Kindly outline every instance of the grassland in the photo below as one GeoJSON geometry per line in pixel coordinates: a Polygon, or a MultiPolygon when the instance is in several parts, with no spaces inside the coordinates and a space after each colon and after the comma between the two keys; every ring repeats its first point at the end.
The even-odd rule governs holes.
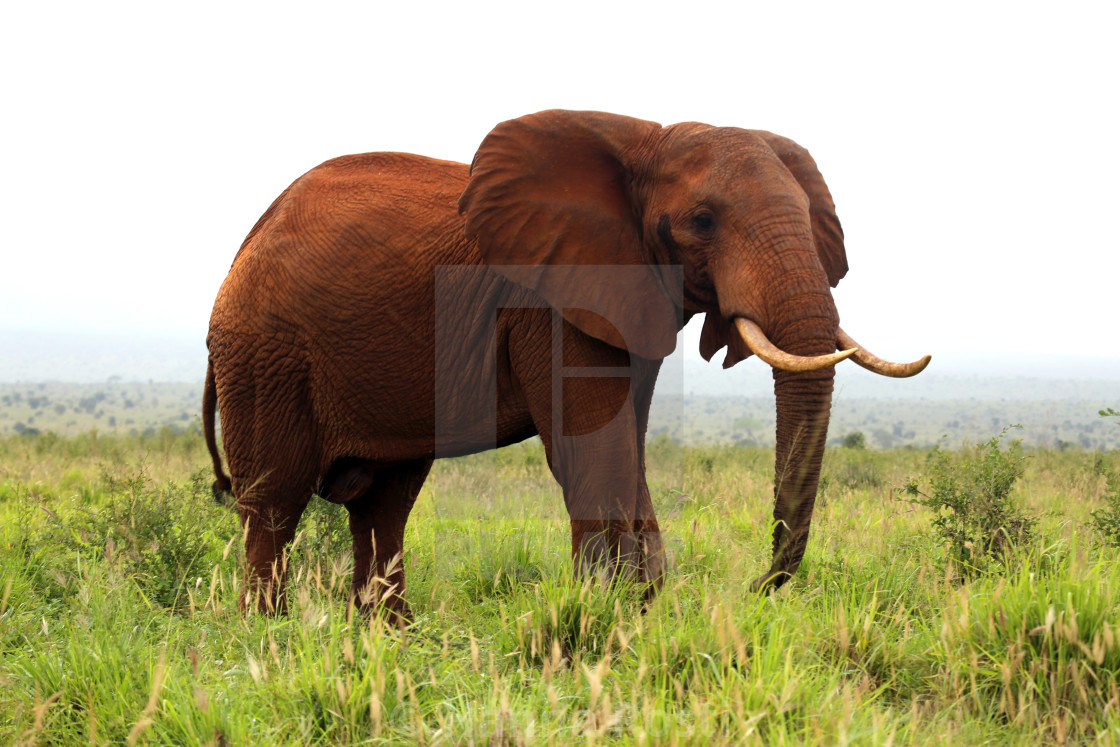
{"type": "Polygon", "coordinates": [[[187,430],[199,421],[203,383],[190,384],[170,382],[125,382],[114,380],[95,384],[52,382],[20,383],[0,383],[0,435],[51,433],[70,435],[83,434],[95,429],[108,434],[137,435],[152,435],[165,427],[177,431],[187,430]]]}
{"type": "Polygon", "coordinates": [[[209,496],[206,451],[197,432],[0,437],[0,743],[8,744],[896,744],[1120,743],[1120,553],[1086,525],[1103,504],[1107,472],[1120,470],[1120,453],[1031,450],[1012,498],[1038,522],[1034,540],[983,573],[962,576],[931,528],[933,511],[903,500],[897,487],[931,469],[924,450],[828,450],[809,553],[797,577],[774,595],[757,597],[747,587],[768,563],[773,452],[757,445],[683,447],[663,438],[650,446],[650,481],[671,556],[666,587],[644,614],[633,590],[573,581],[562,502],[536,443],[437,464],[408,525],[406,565],[415,625],[401,632],[347,610],[350,557],[345,512],[316,498],[305,516],[291,558],[290,611],[284,616],[239,615],[240,539],[236,515],[209,496]]]}
{"type": "MultiPolygon", "coordinates": [[[[928,448],[943,441],[955,447],[983,439],[1010,422],[1025,426],[1018,436],[1031,447],[1109,450],[1120,448],[1120,428],[1097,417],[1102,403],[1108,404],[1118,385],[1104,392],[1097,384],[1078,395],[1076,380],[1052,381],[1049,390],[1023,383],[1009,383],[1005,399],[970,399],[959,394],[970,387],[934,382],[927,398],[889,399],[849,396],[843,388],[835,396],[830,432],[837,445],[848,432],[864,432],[868,446],[876,448],[928,448]]],[[[33,383],[0,383],[0,436],[30,432],[78,435],[96,429],[103,434],[154,435],[165,427],[181,432],[198,426],[202,383],[126,382],[115,379],[98,383],[37,382],[33,383]]],[[[738,444],[764,446],[774,444],[774,402],[769,379],[752,382],[752,396],[703,396],[665,393],[655,397],[649,432],[654,437],[663,435],[686,445],[738,444]]]]}

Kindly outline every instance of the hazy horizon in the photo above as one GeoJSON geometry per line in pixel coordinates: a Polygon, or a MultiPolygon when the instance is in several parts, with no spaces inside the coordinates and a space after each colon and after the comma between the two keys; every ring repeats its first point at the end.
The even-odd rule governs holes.
{"type": "MultiPolygon", "coordinates": [[[[205,333],[194,335],[183,333],[158,334],[122,331],[97,332],[64,330],[17,330],[0,326],[0,382],[66,381],[96,383],[115,376],[127,381],[203,381],[206,363],[205,333]]],[[[1032,351],[994,352],[945,349],[929,346],[919,349],[906,341],[871,349],[906,361],[928,352],[934,356],[929,368],[919,376],[908,380],[885,379],[864,371],[853,364],[841,364],[837,370],[837,393],[857,391],[858,395],[909,398],[926,396],[943,388],[941,379],[984,381],[1020,378],[1024,379],[1117,382],[1115,399],[1120,398],[1120,357],[1068,355],[1032,351]]],[[[677,350],[665,363],[659,384],[660,390],[685,392],[699,388],[703,394],[734,394],[747,387],[752,391],[770,388],[770,369],[752,357],[729,370],[721,369],[722,351],[707,363],[698,355],[699,320],[689,325],[679,338],[677,350]]]]}

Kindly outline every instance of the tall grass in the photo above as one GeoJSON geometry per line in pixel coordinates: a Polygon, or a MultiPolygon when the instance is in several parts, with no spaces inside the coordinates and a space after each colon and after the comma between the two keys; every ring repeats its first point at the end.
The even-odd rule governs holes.
{"type": "Polygon", "coordinates": [[[773,452],[757,447],[681,447],[663,440],[649,446],[650,479],[671,560],[666,586],[647,611],[635,590],[573,579],[563,505],[536,443],[436,465],[407,530],[405,563],[415,624],[402,632],[349,609],[350,539],[343,510],[314,500],[291,552],[290,610],[283,618],[237,613],[242,555],[237,517],[210,497],[204,451],[173,434],[167,438],[45,437],[0,439],[0,740],[4,744],[466,744],[980,744],[1117,743],[1120,739],[1120,554],[1091,527],[1091,513],[1105,505],[1108,472],[1120,469],[1120,454],[1029,452],[1013,497],[1038,522],[1032,543],[1012,548],[1016,561],[963,577],[933,529],[933,511],[900,499],[899,485],[928,469],[925,452],[828,451],[810,550],[796,578],[770,597],[752,595],[747,587],[768,562],[773,452]]]}

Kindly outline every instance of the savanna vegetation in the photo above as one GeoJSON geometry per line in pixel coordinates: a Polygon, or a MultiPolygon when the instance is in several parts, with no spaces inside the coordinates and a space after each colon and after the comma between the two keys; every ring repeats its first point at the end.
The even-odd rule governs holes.
{"type": "Polygon", "coordinates": [[[290,612],[278,617],[239,614],[240,535],[235,512],[211,498],[206,450],[196,430],[131,435],[26,433],[0,439],[0,744],[821,744],[1116,744],[1120,736],[1120,452],[1015,448],[1015,432],[965,449],[876,451],[841,432],[826,456],[813,537],[799,575],[773,596],[752,596],[747,585],[768,565],[773,451],[756,445],[684,446],[662,437],[649,445],[650,480],[671,559],[666,587],[644,614],[634,589],[573,581],[563,505],[537,442],[437,464],[408,525],[406,564],[415,625],[403,631],[351,612],[347,603],[350,540],[343,509],[314,499],[291,553],[290,612]]]}
{"type": "MultiPolygon", "coordinates": [[[[985,439],[1010,422],[1025,426],[1016,435],[1029,447],[1108,450],[1120,448],[1120,428],[1098,416],[1099,400],[1090,396],[1104,385],[1096,381],[1078,394],[1076,380],[1050,380],[1050,398],[1035,380],[1003,380],[1005,399],[971,399],[964,395],[975,387],[971,379],[961,379],[952,387],[943,380],[928,398],[884,399],[848,396],[841,386],[833,403],[830,444],[840,445],[845,434],[863,432],[868,448],[886,449],[912,447],[926,450],[943,441],[955,447],[985,439]]],[[[101,383],[0,383],[0,436],[51,432],[74,436],[96,429],[101,433],[152,437],[165,426],[176,432],[198,427],[202,383],[126,382],[113,377],[101,383]]],[[[775,432],[775,408],[769,371],[762,388],[754,387],[754,396],[706,396],[671,394],[655,397],[649,430],[651,437],[665,436],[686,445],[737,444],[755,446],[772,446],[775,432]]]]}
{"type": "Polygon", "coordinates": [[[107,433],[152,436],[165,427],[175,431],[186,430],[199,421],[199,405],[202,394],[201,382],[192,384],[172,382],[123,382],[117,376],[101,383],[37,382],[33,383],[0,383],[0,435],[53,433],[74,435],[87,433],[94,429],[107,433]]]}

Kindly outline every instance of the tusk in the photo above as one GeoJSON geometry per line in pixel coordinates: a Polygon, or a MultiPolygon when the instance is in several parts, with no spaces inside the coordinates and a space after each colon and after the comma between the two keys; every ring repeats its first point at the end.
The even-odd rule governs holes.
{"type": "Polygon", "coordinates": [[[832,366],[857,352],[857,348],[824,355],[806,357],[794,355],[781,350],[772,343],[757,324],[738,316],[734,321],[736,327],[751,352],[773,367],[788,371],[812,371],[832,366]]]}
{"type": "Polygon", "coordinates": [[[911,363],[896,363],[884,360],[870,353],[840,328],[838,328],[837,337],[837,343],[838,349],[850,349],[854,347],[857,351],[852,360],[865,369],[884,376],[902,378],[913,376],[923,371],[931,360],[931,356],[927,355],[920,359],[911,363]]]}

